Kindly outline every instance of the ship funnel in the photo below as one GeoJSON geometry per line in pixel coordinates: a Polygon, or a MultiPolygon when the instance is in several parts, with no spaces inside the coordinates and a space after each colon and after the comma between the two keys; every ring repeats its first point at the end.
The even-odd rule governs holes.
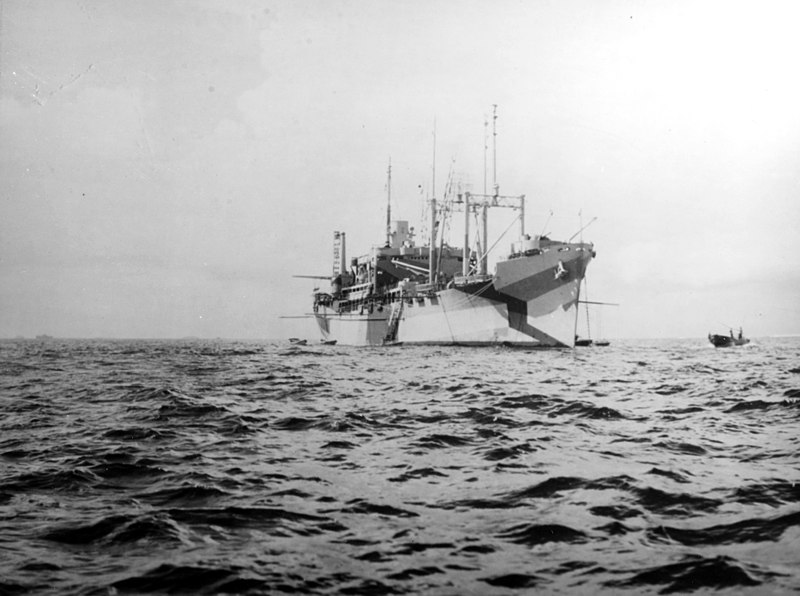
{"type": "Polygon", "coordinates": [[[408,221],[402,220],[396,220],[392,222],[392,228],[387,245],[391,248],[401,248],[405,246],[413,246],[413,228],[409,228],[408,221]]]}

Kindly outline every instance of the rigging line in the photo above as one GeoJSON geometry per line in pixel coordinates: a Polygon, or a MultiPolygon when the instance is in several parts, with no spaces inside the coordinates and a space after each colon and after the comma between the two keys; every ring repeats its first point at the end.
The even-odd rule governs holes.
{"type": "Polygon", "coordinates": [[[489,287],[493,284],[493,281],[489,281],[479,290],[475,293],[474,292],[473,296],[480,296],[485,292],[487,291],[489,287]]]}
{"type": "Polygon", "coordinates": [[[492,251],[508,232],[512,227],[518,223],[516,217],[504,231],[497,239],[487,251],[479,257],[478,262],[483,258],[489,255],[491,251],[492,251]]]}
{"type": "MultiPolygon", "coordinates": [[[[445,302],[441,299],[439,303],[447,325],[449,333],[450,333],[451,341],[455,342],[455,336],[453,332],[452,327],[449,320],[447,308],[445,306],[445,302]]],[[[455,306],[460,306],[457,302],[455,306]]]]}
{"type": "MultiPolygon", "coordinates": [[[[482,256],[481,252],[487,248],[482,246],[479,216],[477,209],[474,213],[475,230],[473,238],[472,243],[476,248],[476,257],[477,255],[476,263],[480,263],[482,256]]],[[[472,270],[477,268],[477,266],[470,269],[472,270]]]]}
{"type": "MultiPolygon", "coordinates": [[[[474,298],[478,298],[484,292],[492,285],[492,281],[489,281],[479,290],[473,294],[465,294],[464,298],[455,303],[456,308],[460,308],[464,305],[470,305],[474,298]]],[[[443,310],[447,324],[451,334],[451,339],[455,342],[455,338],[450,325],[449,319],[446,315],[446,312],[443,304],[442,306],[443,310]]]]}
{"type": "Polygon", "coordinates": [[[591,339],[591,333],[589,316],[588,289],[588,280],[584,277],[583,284],[584,282],[584,287],[587,300],[585,303],[586,314],[587,334],[587,338],[591,339]]]}
{"type": "Polygon", "coordinates": [[[543,227],[542,226],[542,231],[539,236],[544,236],[545,234],[545,230],[547,226],[552,218],[553,214],[553,210],[550,210],[548,217],[543,227]]]}
{"type": "Polygon", "coordinates": [[[585,226],[583,226],[574,234],[567,240],[568,243],[572,241],[577,235],[582,233],[585,229],[589,227],[593,222],[597,220],[597,217],[593,217],[585,226]]]}
{"type": "Polygon", "coordinates": [[[482,294],[487,291],[493,282],[489,280],[482,288],[477,291],[473,293],[464,293],[464,297],[453,303],[459,307],[468,304],[476,297],[481,297],[482,294]]]}
{"type": "Polygon", "coordinates": [[[437,275],[441,268],[441,262],[443,249],[446,242],[445,237],[449,239],[450,219],[450,213],[452,209],[453,195],[453,189],[455,173],[454,166],[456,160],[452,158],[448,175],[448,181],[441,210],[441,218],[439,234],[439,249],[437,257],[436,269],[437,275]]]}

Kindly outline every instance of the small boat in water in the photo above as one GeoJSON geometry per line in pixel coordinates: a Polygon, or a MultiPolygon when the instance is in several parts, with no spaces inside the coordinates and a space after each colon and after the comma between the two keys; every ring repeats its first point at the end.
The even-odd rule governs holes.
{"type": "Polygon", "coordinates": [[[744,337],[741,327],[739,330],[738,337],[734,335],[733,330],[730,331],[729,335],[710,334],[709,332],[708,337],[709,341],[716,347],[729,347],[745,345],[749,343],[750,339],[744,337]]]}
{"type": "Polygon", "coordinates": [[[301,339],[293,337],[289,338],[289,342],[294,345],[302,346],[307,345],[307,340],[305,339],[301,339]]]}
{"type": "MultiPolygon", "coordinates": [[[[575,347],[587,347],[598,346],[602,347],[610,345],[609,339],[592,339],[591,334],[590,314],[589,305],[614,306],[618,305],[614,303],[598,302],[588,300],[588,284],[585,277],[583,282],[586,299],[578,301],[586,306],[586,314],[587,338],[582,338],[576,334],[574,343],[575,347]]],[[[599,327],[599,320],[598,322],[598,329],[599,327]]]]}

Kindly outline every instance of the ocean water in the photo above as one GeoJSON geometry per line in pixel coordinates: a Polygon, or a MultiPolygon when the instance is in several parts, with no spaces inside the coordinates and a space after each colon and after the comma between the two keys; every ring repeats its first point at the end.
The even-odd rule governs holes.
{"type": "Polygon", "coordinates": [[[611,346],[548,351],[400,346],[376,349],[222,341],[4,341],[0,349],[0,594],[598,594],[686,593],[782,594],[800,591],[800,338],[758,339],[744,348],[714,349],[703,338],[680,341],[616,341],[611,346]]]}

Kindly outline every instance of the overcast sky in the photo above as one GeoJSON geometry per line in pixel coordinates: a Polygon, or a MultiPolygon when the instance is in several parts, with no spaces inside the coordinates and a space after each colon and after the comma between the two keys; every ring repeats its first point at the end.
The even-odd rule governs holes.
{"type": "Polygon", "coordinates": [[[583,235],[599,252],[588,273],[589,299],[621,303],[602,310],[602,334],[611,337],[693,337],[740,324],[750,336],[800,333],[800,79],[798,75],[800,4],[795,2],[663,1],[358,0],[273,1],[193,0],[1,0],[0,12],[0,336],[273,338],[312,333],[302,320],[277,318],[309,312],[314,283],[291,275],[330,273],[333,230],[347,231],[349,256],[364,252],[384,239],[386,167],[393,164],[393,215],[418,224],[422,200],[432,191],[433,129],[436,121],[436,195],[441,196],[449,171],[479,192],[483,187],[484,120],[498,104],[497,170],[501,192],[528,196],[527,229],[566,240],[596,216],[583,235]]]}

